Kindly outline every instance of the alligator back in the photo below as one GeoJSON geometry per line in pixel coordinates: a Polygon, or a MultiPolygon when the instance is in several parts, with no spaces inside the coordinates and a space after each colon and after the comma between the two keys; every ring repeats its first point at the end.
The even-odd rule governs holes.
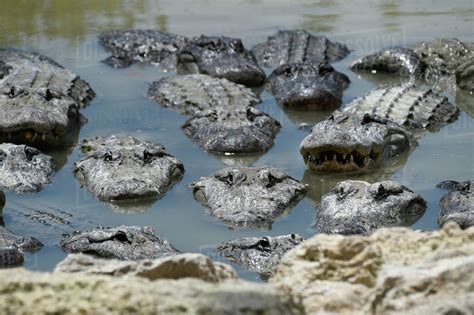
{"type": "Polygon", "coordinates": [[[456,120],[459,114],[459,109],[448,101],[448,99],[434,92],[430,89],[424,89],[418,88],[411,84],[406,85],[385,87],[376,89],[371,91],[364,96],[355,100],[347,106],[346,111],[363,111],[376,114],[389,119],[410,129],[417,131],[426,129],[433,132],[438,130],[445,125],[456,120]]]}

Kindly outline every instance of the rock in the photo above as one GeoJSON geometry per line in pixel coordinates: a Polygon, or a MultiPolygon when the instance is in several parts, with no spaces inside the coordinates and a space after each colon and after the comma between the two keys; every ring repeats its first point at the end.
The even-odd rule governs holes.
{"type": "Polygon", "coordinates": [[[124,261],[113,259],[104,259],[82,254],[70,254],[56,266],[55,272],[76,273],[101,275],[120,276],[128,275],[146,278],[151,280],[166,279],[194,278],[209,282],[219,282],[231,279],[237,279],[237,275],[234,269],[229,265],[218,262],[214,262],[207,256],[200,254],[187,253],[153,260],[124,261]]]}

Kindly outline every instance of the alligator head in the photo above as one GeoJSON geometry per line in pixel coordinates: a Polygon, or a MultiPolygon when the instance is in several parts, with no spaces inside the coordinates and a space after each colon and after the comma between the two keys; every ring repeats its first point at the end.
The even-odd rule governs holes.
{"type": "Polygon", "coordinates": [[[307,63],[284,64],[273,71],[268,80],[271,87],[271,91],[280,106],[297,109],[320,109],[333,108],[340,105],[343,92],[348,86],[350,82],[349,78],[345,75],[335,70],[332,66],[325,62],[317,64],[307,63]]]}
{"type": "Polygon", "coordinates": [[[321,204],[316,213],[316,226],[319,231],[325,233],[352,234],[369,234],[382,227],[386,227],[402,225],[410,225],[417,221],[424,213],[426,209],[426,202],[423,198],[406,187],[394,181],[385,181],[372,184],[361,181],[355,181],[347,180],[339,183],[327,194],[322,197],[321,204]]]}
{"type": "Polygon", "coordinates": [[[335,111],[330,117],[314,126],[310,135],[303,140],[300,146],[300,151],[309,169],[321,172],[345,172],[362,171],[382,165],[391,159],[403,153],[408,153],[416,144],[412,134],[403,127],[387,119],[371,114],[356,112],[351,113],[335,111]]]}
{"type": "Polygon", "coordinates": [[[442,197],[439,203],[441,210],[438,218],[438,222],[440,226],[444,225],[447,221],[454,221],[462,228],[467,228],[474,225],[474,203],[473,180],[468,180],[463,182],[447,181],[438,184],[438,187],[451,190],[442,197]]]}
{"type": "Polygon", "coordinates": [[[214,109],[201,112],[186,121],[182,128],[187,136],[197,143],[206,150],[214,152],[225,153],[243,153],[262,152],[267,150],[273,145],[275,137],[281,127],[280,123],[268,115],[250,106],[241,108],[232,108],[221,106],[214,109]]]}
{"type": "Polygon", "coordinates": [[[225,37],[213,37],[201,36],[193,39],[183,48],[178,53],[177,69],[179,73],[197,73],[206,74],[214,77],[225,78],[230,81],[248,86],[259,86],[263,84],[266,77],[264,72],[258,65],[256,60],[252,54],[245,48],[240,39],[225,37]]]}
{"type": "Polygon", "coordinates": [[[210,176],[202,178],[190,185],[195,199],[209,209],[211,215],[234,227],[250,227],[269,228],[275,219],[291,209],[304,195],[306,187],[288,175],[276,169],[268,167],[229,167],[218,171],[210,176]]]}

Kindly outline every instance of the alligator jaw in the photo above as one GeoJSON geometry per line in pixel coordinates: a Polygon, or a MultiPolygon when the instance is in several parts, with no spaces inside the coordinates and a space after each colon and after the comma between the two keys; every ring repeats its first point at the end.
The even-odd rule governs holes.
{"type": "Polygon", "coordinates": [[[372,150],[365,152],[355,149],[351,151],[347,150],[327,149],[329,150],[304,150],[303,148],[302,152],[305,162],[311,170],[322,172],[354,172],[364,170],[368,168],[379,160],[379,154],[372,150]]]}

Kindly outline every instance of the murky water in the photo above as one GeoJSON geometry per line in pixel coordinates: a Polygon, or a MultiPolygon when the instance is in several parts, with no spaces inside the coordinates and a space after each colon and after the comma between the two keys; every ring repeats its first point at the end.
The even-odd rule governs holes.
{"type": "MultiPolygon", "coordinates": [[[[306,133],[296,128],[302,122],[318,122],[329,112],[295,112],[282,110],[268,93],[263,93],[260,108],[279,120],[283,126],[272,149],[263,155],[249,157],[244,161],[257,165],[268,164],[279,168],[311,185],[310,195],[293,209],[290,214],[277,220],[270,231],[246,230],[232,230],[211,217],[195,202],[187,185],[201,176],[206,176],[230,163],[238,163],[239,159],[223,159],[204,152],[186,138],[180,128],[186,117],[162,108],[146,98],[147,84],[169,74],[149,65],[137,65],[118,71],[99,62],[107,56],[96,41],[100,32],[117,28],[156,28],[188,36],[208,34],[240,37],[249,48],[277,30],[303,28],[346,43],[354,52],[344,60],[335,64],[336,68],[350,76],[352,83],[344,95],[345,104],[381,83],[397,82],[396,78],[360,77],[349,71],[348,66],[354,59],[386,47],[415,45],[418,41],[444,37],[456,37],[464,41],[474,41],[474,2],[470,0],[444,1],[440,0],[396,1],[373,0],[341,1],[322,0],[316,1],[249,0],[245,1],[163,1],[141,0],[131,1],[109,0],[70,1],[56,0],[0,0],[0,45],[36,51],[51,57],[88,81],[97,93],[97,97],[83,112],[89,121],[81,130],[79,139],[112,134],[129,135],[163,144],[174,155],[184,162],[186,172],[184,178],[162,199],[150,205],[141,205],[134,208],[112,208],[94,199],[72,176],[72,164],[82,156],[77,148],[53,152],[59,169],[51,185],[38,194],[18,196],[8,192],[4,216],[5,225],[15,233],[38,237],[46,246],[36,254],[28,256],[25,267],[36,270],[50,270],[66,255],[56,246],[62,233],[97,225],[149,225],[183,251],[205,252],[221,241],[247,236],[299,233],[306,237],[313,235],[314,206],[335,183],[348,176],[320,176],[307,172],[298,151],[299,145],[306,133]],[[69,225],[52,224],[48,226],[26,218],[34,210],[48,210],[70,221],[69,225]]],[[[443,192],[434,186],[444,179],[461,180],[474,177],[474,121],[474,97],[466,92],[446,95],[463,109],[459,119],[439,132],[425,136],[418,147],[397,170],[380,170],[357,178],[374,181],[391,177],[420,193],[428,202],[427,212],[412,228],[419,229],[437,229],[438,202],[443,192]]],[[[236,267],[244,278],[257,280],[259,276],[236,267]]]]}

